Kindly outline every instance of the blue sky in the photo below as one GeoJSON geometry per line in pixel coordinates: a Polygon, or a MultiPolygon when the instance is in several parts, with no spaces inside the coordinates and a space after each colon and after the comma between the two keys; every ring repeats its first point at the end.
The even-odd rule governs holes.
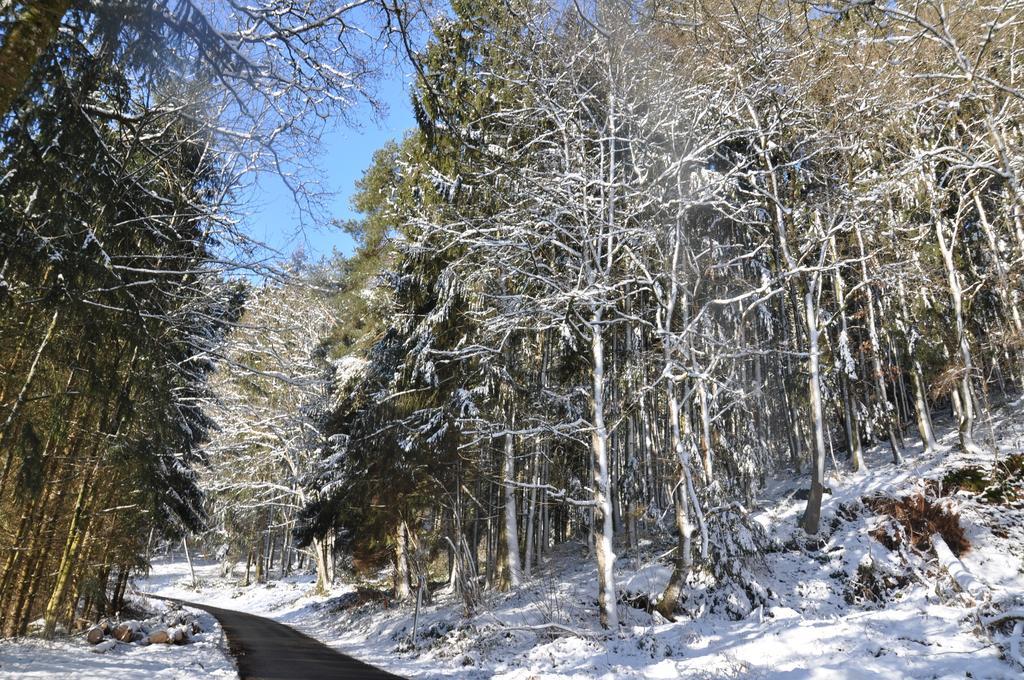
{"type": "Polygon", "coordinates": [[[339,124],[324,134],[322,155],[313,161],[323,174],[323,187],[333,193],[320,224],[314,224],[307,218],[304,226],[292,195],[278,177],[269,174],[262,176],[248,201],[245,228],[252,237],[269,245],[287,256],[301,248],[311,260],[330,255],[334,249],[344,254],[352,253],[353,243],[346,233],[325,223],[330,219],[342,219],[356,216],[349,205],[355,182],[371,162],[373,153],[390,139],[398,139],[415,125],[408,94],[411,77],[405,68],[389,65],[389,69],[377,84],[376,91],[378,97],[387,107],[387,114],[376,119],[369,105],[360,105],[351,117],[359,123],[355,129],[339,124]]]}

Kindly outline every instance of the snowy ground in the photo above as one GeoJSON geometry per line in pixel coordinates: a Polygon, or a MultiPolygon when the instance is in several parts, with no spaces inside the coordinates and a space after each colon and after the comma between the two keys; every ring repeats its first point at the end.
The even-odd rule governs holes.
{"type": "Polygon", "coordinates": [[[228,679],[237,677],[235,667],[222,642],[222,631],[213,616],[196,611],[203,630],[187,645],[156,644],[147,646],[119,643],[112,649],[102,654],[95,653],[82,634],[56,639],[49,643],[40,639],[0,640],[0,678],[45,678],[49,679],[64,678],[79,680],[103,680],[137,678],[156,680],[190,680],[198,678],[228,679]]]}
{"type": "MultiPolygon", "coordinates": [[[[538,574],[515,594],[487,593],[479,615],[466,619],[457,596],[440,593],[420,612],[417,639],[411,643],[412,609],[371,602],[352,607],[356,587],[338,584],[328,596],[312,596],[313,577],[307,575],[245,588],[220,576],[219,564],[200,561],[196,567],[200,588],[194,591],[185,561],[178,559],[156,561],[149,579],[136,582],[137,589],[263,615],[294,626],[338,650],[410,678],[538,680],[601,678],[1021,678],[1021,672],[1002,658],[1001,641],[977,623],[977,607],[955,593],[929,554],[914,558],[918,576],[894,589],[885,604],[849,604],[844,596],[859,566],[872,565],[879,573],[896,564],[892,553],[868,535],[881,521],[873,512],[849,512],[863,497],[878,494],[901,497],[967,462],[947,424],[941,450],[930,455],[911,447],[902,466],[893,466],[887,446],[867,451],[867,472],[831,474],[828,483],[833,493],[825,498],[821,540],[808,540],[796,526],[805,503],[793,495],[805,480],[780,480],[768,485],[754,513],[780,548],[752,571],[769,596],[767,604],[739,616],[716,612],[672,623],[622,604],[623,635],[609,638],[597,627],[595,567],[581,544],[560,545],[538,574]]],[[[82,643],[0,643],[0,677],[13,671],[20,677],[231,677],[233,673],[211,641],[188,648],[134,648],[95,658],[82,643]],[[117,662],[117,673],[104,665],[117,662]]],[[[965,566],[989,588],[991,601],[1003,607],[1024,605],[1024,502],[1010,508],[982,504],[962,493],[953,497],[972,548],[961,557],[965,566]]],[[[642,559],[621,559],[617,565],[619,583],[631,593],[659,593],[671,570],[657,556],[665,547],[650,545],[642,559]]],[[[1024,451],[1024,402],[1008,405],[984,426],[985,444],[996,443],[1000,456],[1024,451]]]]}
{"type": "MultiPolygon", "coordinates": [[[[870,511],[851,517],[843,509],[873,494],[900,496],[923,488],[926,479],[940,479],[947,470],[966,463],[947,425],[942,450],[930,455],[909,447],[903,466],[892,466],[887,446],[867,452],[868,471],[857,474],[846,472],[830,476],[820,543],[808,542],[796,525],[805,504],[793,495],[806,481],[784,480],[768,485],[755,516],[783,548],[754,570],[759,583],[770,593],[768,604],[737,620],[720,612],[672,623],[623,605],[624,635],[608,639],[596,626],[596,578],[584,545],[561,545],[539,574],[516,594],[488,593],[480,615],[464,619],[458,598],[440,593],[420,613],[416,643],[409,642],[414,619],[411,610],[374,603],[348,607],[355,588],[340,584],[327,597],[310,596],[311,576],[242,589],[219,578],[216,564],[199,564],[200,593],[190,590],[185,565],[179,561],[158,563],[149,582],[140,582],[139,588],[264,615],[294,626],[344,652],[411,678],[581,679],[586,678],[1019,678],[1022,674],[1003,659],[1001,649],[977,623],[976,609],[954,593],[928,557],[918,558],[919,579],[896,589],[885,605],[847,604],[844,594],[860,565],[871,564],[882,571],[894,556],[867,533],[879,523],[870,511]],[[576,634],[547,627],[553,623],[576,634]]],[[[954,497],[973,548],[962,557],[966,567],[990,589],[992,601],[1006,604],[1024,595],[1024,512],[996,510],[961,495],[954,497]]],[[[655,558],[648,561],[619,560],[617,577],[627,591],[659,593],[671,570],[655,558]]],[[[1024,418],[1014,415],[1023,404],[1010,404],[985,426],[986,439],[996,440],[1001,455],[1024,451],[1024,418]]]]}

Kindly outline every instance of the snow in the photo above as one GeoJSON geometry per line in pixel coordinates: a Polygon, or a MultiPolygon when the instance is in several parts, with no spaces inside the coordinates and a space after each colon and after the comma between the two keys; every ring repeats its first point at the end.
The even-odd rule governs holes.
{"type": "MultiPolygon", "coordinates": [[[[158,558],[154,560],[148,577],[137,579],[133,585],[140,594],[149,594],[202,603],[207,605],[267,616],[298,602],[312,603],[324,598],[317,598],[309,595],[316,583],[315,575],[301,574],[263,584],[254,584],[248,587],[239,585],[237,576],[229,578],[222,577],[222,565],[216,561],[197,558],[194,562],[196,576],[199,586],[198,590],[193,588],[188,565],[180,554],[167,558],[158,558]]],[[[345,592],[347,588],[339,586],[338,592],[345,592]]]]}
{"type": "MultiPolygon", "coordinates": [[[[887,445],[865,451],[867,470],[857,473],[832,471],[823,508],[823,534],[810,541],[797,526],[804,504],[794,494],[807,480],[782,478],[770,483],[752,513],[776,543],[789,547],[767,554],[763,566],[751,569],[768,595],[768,602],[737,621],[716,610],[674,623],[621,604],[622,635],[609,637],[597,626],[596,575],[585,545],[572,543],[558,546],[542,568],[515,593],[485,592],[479,615],[466,619],[458,596],[441,592],[419,612],[417,641],[412,643],[413,609],[380,604],[346,607],[344,596],[356,592],[352,584],[339,584],[325,596],[312,596],[312,575],[243,588],[219,578],[216,563],[199,564],[200,593],[190,590],[186,567],[179,561],[157,563],[150,580],[139,585],[146,590],[264,615],[296,627],[332,647],[406,677],[526,680],[649,678],[1019,678],[1021,674],[1002,658],[1000,647],[979,633],[976,610],[967,602],[937,595],[931,580],[912,581],[883,604],[849,604],[844,597],[848,582],[864,564],[881,573],[900,573],[899,559],[868,535],[880,520],[869,512],[847,520],[841,510],[869,494],[906,495],[968,459],[957,448],[952,425],[939,423],[941,449],[928,453],[908,443],[904,465],[894,466],[887,445]]],[[[1000,539],[987,526],[983,513],[994,509],[957,497],[972,549],[961,557],[966,568],[992,591],[992,602],[1007,601],[1024,592],[1022,549],[1014,533],[1000,539]]],[[[625,596],[658,595],[672,573],[663,547],[647,543],[641,555],[620,558],[615,566],[625,596]]],[[[989,423],[989,432],[1001,432],[1001,454],[1022,449],[1024,418],[1012,417],[1020,404],[1010,404],[989,423]]],[[[919,557],[913,565],[922,575],[934,569],[934,558],[919,557]]]]}
{"type": "MultiPolygon", "coordinates": [[[[774,595],[774,604],[736,622],[714,614],[678,623],[667,623],[640,611],[620,605],[625,634],[607,639],[597,627],[596,578],[584,545],[560,545],[544,570],[516,593],[487,593],[479,616],[464,620],[456,596],[440,594],[420,612],[417,645],[409,645],[413,614],[409,608],[374,606],[340,612],[333,606],[354,587],[340,584],[327,596],[310,596],[313,577],[293,577],[283,582],[239,588],[216,580],[216,564],[199,565],[202,601],[268,616],[294,626],[333,647],[407,677],[526,680],[602,678],[963,678],[968,671],[976,678],[1015,678],[1020,676],[1001,658],[998,648],[976,635],[969,608],[940,602],[923,586],[911,587],[900,598],[879,609],[852,607],[843,601],[841,573],[851,575],[865,558],[883,560],[887,551],[867,536],[871,522],[852,522],[836,531],[821,552],[785,551],[769,555],[763,583],[774,595]],[[547,624],[558,624],[562,629],[535,630],[547,624]],[[579,631],[577,635],[562,635],[563,629],[579,631]]],[[[867,493],[907,490],[938,469],[943,452],[926,460],[910,451],[906,468],[898,471],[888,460],[887,448],[869,452],[870,472],[832,480],[826,522],[840,505],[867,493]]],[[[991,587],[1019,593],[1024,586],[1020,560],[1009,559],[1003,546],[980,543],[963,559],[991,587]]],[[[792,481],[770,490],[777,498],[758,513],[758,519],[788,540],[803,502],[792,500],[792,481]]],[[[625,558],[618,563],[625,593],[658,594],[672,570],[660,561],[635,568],[625,558]]],[[[147,589],[162,594],[195,598],[181,561],[157,564],[147,589]]],[[[974,537],[986,536],[975,527],[974,537]]]]}
{"type": "Polygon", "coordinates": [[[660,594],[667,585],[671,577],[672,569],[668,566],[660,564],[652,564],[635,571],[624,580],[622,587],[623,593],[631,595],[643,595],[654,597],[660,594]]]}
{"type": "Polygon", "coordinates": [[[86,642],[83,634],[77,635],[48,642],[40,639],[0,640],[0,679],[29,678],[73,678],[77,680],[109,680],[113,678],[146,678],[152,680],[191,680],[197,678],[228,679],[238,677],[233,660],[227,655],[220,626],[212,616],[196,611],[203,631],[195,636],[190,644],[182,645],[157,644],[145,646],[121,643],[110,640],[94,647],[86,642]],[[104,644],[113,647],[108,651],[97,654],[94,650],[104,644]]]}
{"type": "MultiPolygon", "coordinates": [[[[238,586],[238,577],[224,578],[216,561],[196,561],[199,590],[193,590],[187,564],[178,557],[156,560],[149,578],[136,581],[137,590],[263,615],[295,627],[334,648],[406,677],[521,680],[719,678],[1020,678],[1022,674],[1005,660],[998,639],[989,639],[978,621],[982,611],[939,581],[934,555],[918,555],[911,564],[918,575],[883,603],[847,603],[844,591],[861,566],[870,565],[879,573],[899,573],[907,567],[868,534],[881,521],[870,512],[850,513],[859,498],[875,494],[899,496],[921,490],[927,480],[941,479],[947,470],[975,461],[958,450],[952,425],[937,422],[941,447],[930,454],[908,443],[904,465],[893,466],[887,445],[864,451],[868,469],[858,473],[831,471],[819,537],[806,537],[797,525],[804,503],[794,497],[807,480],[780,478],[767,485],[752,514],[780,548],[765,555],[763,565],[750,567],[768,600],[741,618],[714,609],[674,623],[620,603],[621,635],[608,635],[597,626],[597,578],[585,544],[559,545],[516,593],[485,592],[476,617],[464,618],[459,596],[438,591],[419,613],[417,640],[412,642],[413,608],[376,602],[352,606],[357,590],[353,583],[338,584],[327,595],[313,595],[314,577],[305,573],[265,584],[238,586]]],[[[124,646],[97,656],[82,641],[0,643],[0,677],[234,677],[214,639],[221,633],[213,628],[195,646],[124,646]]],[[[1024,546],[1020,514],[999,506],[981,505],[962,493],[953,497],[972,548],[960,557],[967,570],[991,592],[990,602],[1024,604],[1024,546]]],[[[625,596],[657,595],[672,574],[666,546],[643,541],[640,554],[618,559],[616,573],[625,596]]],[[[986,427],[1002,455],[1023,450],[1024,417],[1015,414],[1024,403],[1017,401],[996,414],[986,427]]]]}
{"type": "MultiPolygon", "coordinates": [[[[905,464],[894,466],[886,444],[865,451],[866,471],[831,473],[823,509],[823,525],[831,527],[820,548],[808,547],[798,522],[805,503],[793,497],[807,480],[782,478],[767,486],[753,514],[777,544],[797,543],[798,548],[769,553],[755,574],[769,594],[769,603],[737,622],[717,612],[674,624],[622,605],[623,636],[607,638],[596,625],[596,581],[592,560],[582,545],[561,545],[536,577],[515,594],[490,593],[475,619],[462,619],[458,598],[438,594],[420,615],[419,630],[424,632],[415,649],[407,650],[412,613],[406,609],[372,609],[334,614],[327,603],[295,603],[282,617],[329,644],[409,677],[505,678],[509,679],[630,678],[944,678],[948,677],[1019,678],[1021,673],[1004,660],[999,647],[979,631],[976,610],[967,603],[937,595],[930,580],[912,581],[884,605],[846,603],[844,590],[861,565],[871,564],[880,573],[898,573],[902,568],[896,556],[868,535],[880,520],[869,512],[848,521],[838,512],[875,493],[898,496],[921,490],[926,479],[940,479],[946,471],[969,461],[957,447],[953,423],[937,420],[941,448],[929,454],[908,435],[905,464]],[[527,630],[553,622],[580,634],[563,636],[562,630],[527,630]]],[[[1005,539],[994,535],[983,514],[1000,511],[958,495],[962,523],[973,548],[960,558],[968,570],[991,589],[993,602],[1006,602],[1024,593],[1024,547],[1020,515],[1002,520],[1011,529],[1005,539]]],[[[657,595],[671,576],[670,564],[651,546],[642,565],[632,556],[618,560],[616,567],[626,595],[657,595]]],[[[1000,456],[1024,450],[1024,422],[1018,401],[997,412],[987,425],[1000,456]]],[[[935,566],[923,557],[914,566],[922,575],[935,566]]]]}

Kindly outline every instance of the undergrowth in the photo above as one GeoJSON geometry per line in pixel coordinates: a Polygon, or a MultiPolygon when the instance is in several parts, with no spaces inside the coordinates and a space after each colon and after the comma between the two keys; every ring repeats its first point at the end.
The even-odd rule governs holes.
{"type": "Polygon", "coordinates": [[[997,461],[990,471],[974,464],[948,471],[942,480],[941,493],[946,495],[962,491],[976,494],[981,502],[997,505],[1007,505],[1024,499],[1024,454],[1015,454],[997,461]]]}
{"type": "Polygon", "coordinates": [[[932,548],[931,536],[940,534],[953,553],[959,556],[970,549],[970,544],[963,531],[959,514],[950,503],[926,498],[922,493],[896,498],[881,496],[871,496],[863,499],[865,506],[876,513],[888,516],[893,522],[884,522],[871,532],[871,536],[891,550],[896,551],[902,546],[909,546],[921,552],[926,552],[932,548]]]}

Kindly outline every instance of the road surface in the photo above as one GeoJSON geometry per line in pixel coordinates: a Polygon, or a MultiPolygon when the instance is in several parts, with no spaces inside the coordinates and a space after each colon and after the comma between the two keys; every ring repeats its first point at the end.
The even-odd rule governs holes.
{"type": "Polygon", "coordinates": [[[170,598],[148,595],[153,598],[177,602],[183,605],[208,611],[219,621],[226,635],[231,653],[236,659],[240,677],[244,680],[368,680],[384,679],[401,680],[399,676],[388,673],[338,652],[291,627],[266,618],[231,610],[170,598]]]}

